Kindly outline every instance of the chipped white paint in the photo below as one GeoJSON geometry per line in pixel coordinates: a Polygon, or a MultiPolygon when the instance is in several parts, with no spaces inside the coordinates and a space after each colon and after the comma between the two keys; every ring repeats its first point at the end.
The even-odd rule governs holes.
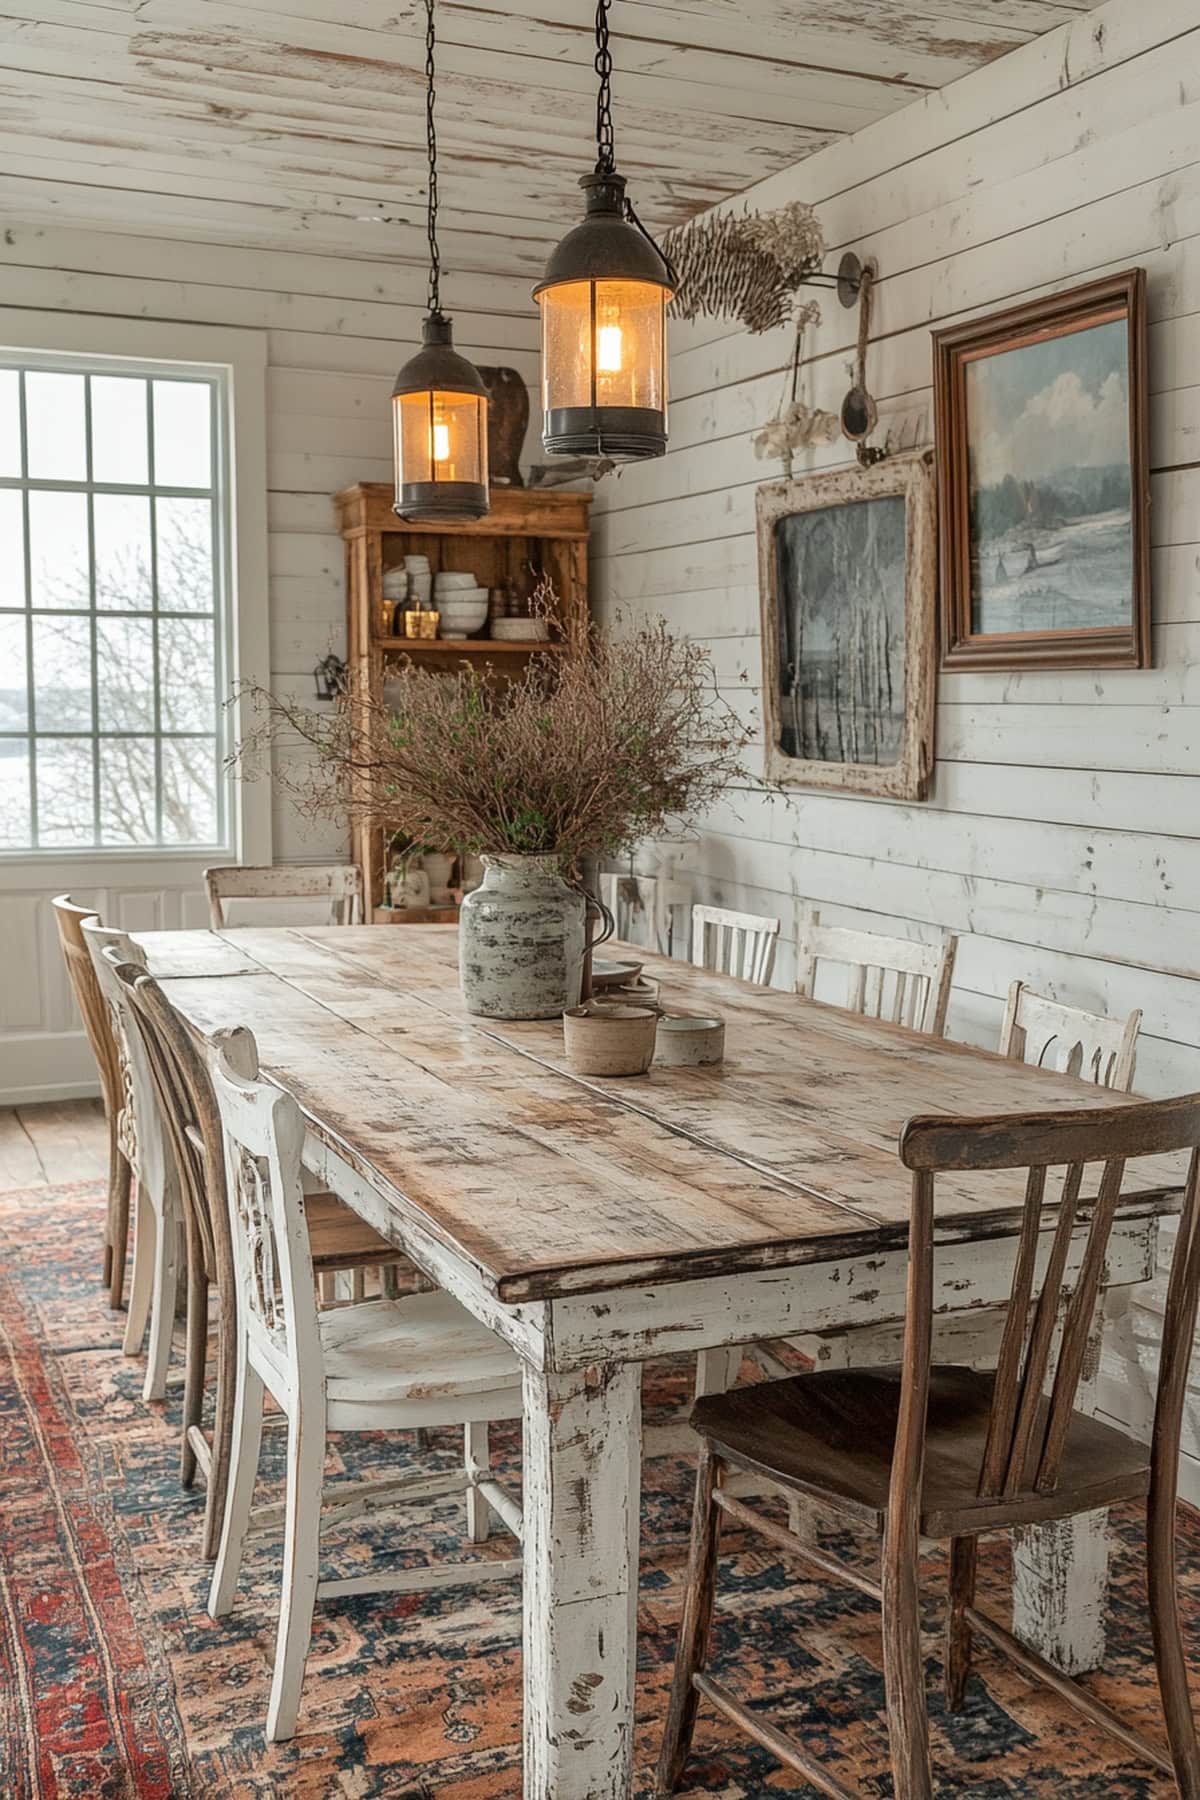
{"type": "Polygon", "coordinates": [[[625,1800],[631,1783],[640,1489],[641,1412],[639,1371],[633,1364],[609,1362],[564,1376],[525,1371],[525,1585],[524,1590],[525,1800],[625,1800]]]}

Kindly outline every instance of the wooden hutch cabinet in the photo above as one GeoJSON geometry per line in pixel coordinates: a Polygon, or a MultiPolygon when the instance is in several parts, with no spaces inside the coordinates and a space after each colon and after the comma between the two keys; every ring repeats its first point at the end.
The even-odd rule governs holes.
{"type": "MultiPolygon", "coordinates": [[[[494,679],[505,680],[523,671],[532,653],[565,654],[565,645],[492,641],[484,635],[460,640],[405,638],[385,631],[383,575],[410,554],[425,554],[433,570],[469,570],[488,589],[520,577],[527,563],[548,573],[560,598],[564,622],[568,614],[586,613],[588,604],[588,511],[591,494],[564,490],[492,489],[490,514],[470,524],[416,524],[397,518],[391,485],[358,483],[334,496],[345,546],[348,617],[348,689],[351,708],[365,695],[381,700],[388,673],[402,658],[434,669],[453,670],[465,661],[486,663],[494,679]]],[[[362,868],[367,919],[399,921],[431,918],[429,911],[405,914],[382,911],[387,846],[382,826],[353,826],[350,856],[362,868]]],[[[438,917],[457,916],[443,908],[438,917]]]]}

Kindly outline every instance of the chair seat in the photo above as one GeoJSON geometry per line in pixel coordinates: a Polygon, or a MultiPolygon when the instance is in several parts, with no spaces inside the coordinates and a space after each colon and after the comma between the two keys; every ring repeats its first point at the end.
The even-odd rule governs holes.
{"type": "Polygon", "coordinates": [[[329,1192],[306,1193],[304,1203],[314,1270],[319,1273],[408,1259],[337,1196],[329,1192]]]}
{"type": "MultiPolygon", "coordinates": [[[[886,1509],[900,1394],[901,1369],[893,1367],[815,1372],[703,1397],[693,1406],[691,1425],[724,1460],[767,1476],[882,1532],[886,1509]]],[[[956,1366],[938,1366],[931,1371],[920,1531],[926,1538],[941,1539],[1003,1526],[1042,1521],[1145,1496],[1149,1485],[1149,1450],[1120,1431],[1078,1413],[1073,1414],[1055,1491],[1046,1495],[1032,1490],[1002,1501],[978,1498],[977,1490],[992,1402],[994,1374],[956,1366]]]]}
{"type": "Polygon", "coordinates": [[[521,1365],[506,1345],[447,1294],[436,1292],[393,1301],[376,1301],[333,1309],[320,1315],[328,1404],[371,1405],[382,1402],[431,1403],[444,1409],[439,1416],[447,1423],[454,1423],[452,1401],[500,1390],[511,1390],[495,1417],[516,1417],[520,1412],[521,1365]]]}

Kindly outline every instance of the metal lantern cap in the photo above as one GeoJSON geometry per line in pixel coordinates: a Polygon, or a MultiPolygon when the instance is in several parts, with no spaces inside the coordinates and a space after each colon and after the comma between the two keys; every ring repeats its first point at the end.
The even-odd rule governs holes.
{"type": "Polygon", "coordinates": [[[674,285],[665,259],[651,240],[625,217],[625,178],[617,173],[592,172],[580,178],[579,184],[587,196],[587,216],[563,238],[550,255],[542,282],[532,292],[536,299],[547,290],[566,283],[620,281],[642,282],[662,287],[670,298],[674,285]]]}
{"type": "Polygon", "coordinates": [[[399,370],[392,392],[393,399],[414,393],[439,392],[472,395],[487,401],[488,392],[476,368],[453,348],[451,319],[436,311],[424,319],[422,329],[422,348],[399,370]]]}

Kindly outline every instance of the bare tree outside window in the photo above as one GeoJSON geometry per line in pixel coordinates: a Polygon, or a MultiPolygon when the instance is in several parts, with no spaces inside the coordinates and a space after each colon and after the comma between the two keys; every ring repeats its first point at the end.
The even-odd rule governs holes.
{"type": "Polygon", "coordinates": [[[206,846],[221,843],[224,823],[221,726],[220,499],[214,451],[220,390],[216,379],[0,367],[0,541],[4,546],[0,584],[0,846],[7,848],[206,846]]]}

